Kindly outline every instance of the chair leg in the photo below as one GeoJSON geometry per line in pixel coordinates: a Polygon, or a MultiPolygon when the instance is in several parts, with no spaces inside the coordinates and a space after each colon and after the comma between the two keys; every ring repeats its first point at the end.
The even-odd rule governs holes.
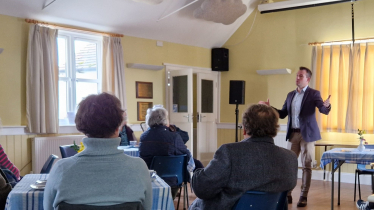
{"type": "Polygon", "coordinates": [[[356,186],[357,174],[357,170],[355,173],[355,178],[354,191],[354,201],[356,201],[356,186]]]}
{"type": "Polygon", "coordinates": [[[183,199],[184,203],[183,206],[183,210],[186,210],[186,192],[185,183],[184,186],[181,186],[185,188],[183,188],[184,194],[183,199]]]}
{"type": "Polygon", "coordinates": [[[185,192],[187,203],[187,208],[189,208],[189,204],[188,191],[187,186],[188,186],[186,182],[185,186],[185,190],[186,194],[185,192]]]}
{"type": "Polygon", "coordinates": [[[371,184],[372,190],[372,194],[374,194],[373,180],[374,178],[373,174],[371,174],[371,184]]]}
{"type": "Polygon", "coordinates": [[[177,206],[177,210],[179,210],[180,197],[181,195],[182,188],[181,186],[179,193],[178,201],[177,206]]]}
{"type": "Polygon", "coordinates": [[[361,200],[361,196],[360,183],[360,174],[358,174],[358,182],[359,196],[359,200],[361,200]]]}

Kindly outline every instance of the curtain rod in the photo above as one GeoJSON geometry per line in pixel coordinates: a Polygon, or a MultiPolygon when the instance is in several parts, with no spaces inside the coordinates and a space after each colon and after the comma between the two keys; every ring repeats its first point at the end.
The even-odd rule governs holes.
{"type": "MultiPolygon", "coordinates": [[[[333,41],[321,42],[314,42],[308,43],[308,45],[315,46],[321,46],[323,44],[335,43],[344,42],[352,42],[352,39],[348,39],[344,40],[337,40],[333,41]]],[[[373,40],[374,38],[374,37],[367,37],[369,38],[365,38],[355,39],[355,42],[358,41],[373,40]]]]}
{"type": "Polygon", "coordinates": [[[25,22],[30,23],[43,25],[57,27],[55,28],[65,29],[73,31],[86,32],[97,34],[114,37],[122,37],[125,35],[119,34],[110,33],[97,31],[86,29],[82,29],[66,26],[59,25],[55,24],[51,24],[47,22],[44,22],[36,20],[29,19],[25,19],[25,22]]]}

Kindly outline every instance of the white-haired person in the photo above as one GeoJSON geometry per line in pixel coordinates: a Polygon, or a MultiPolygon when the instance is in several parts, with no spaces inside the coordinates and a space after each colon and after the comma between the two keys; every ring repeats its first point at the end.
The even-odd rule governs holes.
{"type": "MultiPolygon", "coordinates": [[[[149,168],[154,156],[171,156],[187,154],[189,165],[193,163],[192,170],[195,168],[191,154],[184,143],[180,135],[176,132],[171,131],[169,128],[168,111],[160,105],[155,105],[154,107],[147,110],[146,121],[148,128],[140,137],[140,143],[139,152],[140,156],[146,163],[149,168]]],[[[170,179],[165,179],[165,183],[166,182],[171,186],[174,199],[178,189],[176,186],[177,181],[174,177],[170,179]]]]}

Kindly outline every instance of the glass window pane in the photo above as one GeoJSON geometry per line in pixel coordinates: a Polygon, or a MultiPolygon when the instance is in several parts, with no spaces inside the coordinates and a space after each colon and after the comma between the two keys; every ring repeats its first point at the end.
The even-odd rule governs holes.
{"type": "Polygon", "coordinates": [[[211,80],[202,80],[201,83],[201,92],[202,90],[201,97],[201,109],[202,113],[213,113],[213,81],[211,80]]]}
{"type": "Polygon", "coordinates": [[[188,105],[187,88],[188,90],[187,81],[187,76],[175,76],[177,77],[173,77],[173,112],[187,112],[188,110],[188,105]]]}
{"type": "Polygon", "coordinates": [[[96,79],[98,78],[97,51],[97,47],[96,43],[87,41],[76,40],[74,41],[75,53],[75,62],[76,74],[76,78],[89,79],[96,79]]]}
{"type": "Polygon", "coordinates": [[[94,94],[98,94],[98,85],[97,83],[83,82],[77,82],[76,85],[76,106],[75,106],[77,109],[77,106],[83,99],[89,95],[94,94]]]}
{"type": "Polygon", "coordinates": [[[57,42],[58,40],[58,59],[59,73],[59,77],[66,77],[67,75],[67,65],[66,61],[67,53],[67,39],[64,37],[58,37],[57,42]]]}
{"type": "Polygon", "coordinates": [[[67,82],[65,81],[61,81],[61,79],[58,83],[59,85],[58,90],[59,96],[58,94],[59,100],[59,113],[60,125],[65,125],[64,119],[68,118],[67,117],[67,82]]]}

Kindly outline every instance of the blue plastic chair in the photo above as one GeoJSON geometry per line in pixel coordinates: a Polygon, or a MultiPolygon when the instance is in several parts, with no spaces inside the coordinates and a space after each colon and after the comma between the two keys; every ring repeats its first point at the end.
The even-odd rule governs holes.
{"type": "Polygon", "coordinates": [[[154,156],[151,163],[150,168],[156,171],[158,176],[162,178],[169,178],[173,177],[177,178],[177,185],[180,189],[179,197],[178,200],[177,209],[179,209],[180,196],[181,194],[182,188],[184,188],[184,209],[186,209],[185,204],[186,206],[186,199],[187,201],[187,208],[189,205],[187,187],[187,182],[189,182],[189,174],[187,170],[187,155],[185,154],[186,155],[170,156],[154,156]]]}
{"type": "Polygon", "coordinates": [[[237,202],[232,209],[233,210],[238,210],[259,209],[278,210],[287,210],[288,208],[288,204],[286,201],[287,193],[288,191],[281,192],[277,193],[272,193],[257,191],[247,191],[247,192],[242,195],[242,196],[237,202]]]}
{"type": "Polygon", "coordinates": [[[77,155],[77,151],[76,151],[70,146],[73,146],[73,144],[69,145],[65,145],[59,146],[61,154],[61,157],[64,158],[70,157],[75,155],[76,153],[77,155]]]}
{"type": "Polygon", "coordinates": [[[42,168],[40,174],[48,174],[50,171],[52,167],[54,160],[58,158],[59,157],[53,154],[49,156],[49,157],[42,168]]]}
{"type": "MultiPolygon", "coordinates": [[[[372,187],[372,193],[374,193],[373,180],[374,182],[374,170],[372,165],[372,169],[366,169],[366,165],[362,164],[357,164],[357,168],[355,172],[355,179],[354,196],[354,201],[356,201],[356,181],[358,181],[359,197],[360,201],[361,200],[361,196],[360,181],[360,175],[371,175],[372,187]]],[[[374,149],[374,145],[365,145],[365,148],[368,149],[374,149]]]]}

